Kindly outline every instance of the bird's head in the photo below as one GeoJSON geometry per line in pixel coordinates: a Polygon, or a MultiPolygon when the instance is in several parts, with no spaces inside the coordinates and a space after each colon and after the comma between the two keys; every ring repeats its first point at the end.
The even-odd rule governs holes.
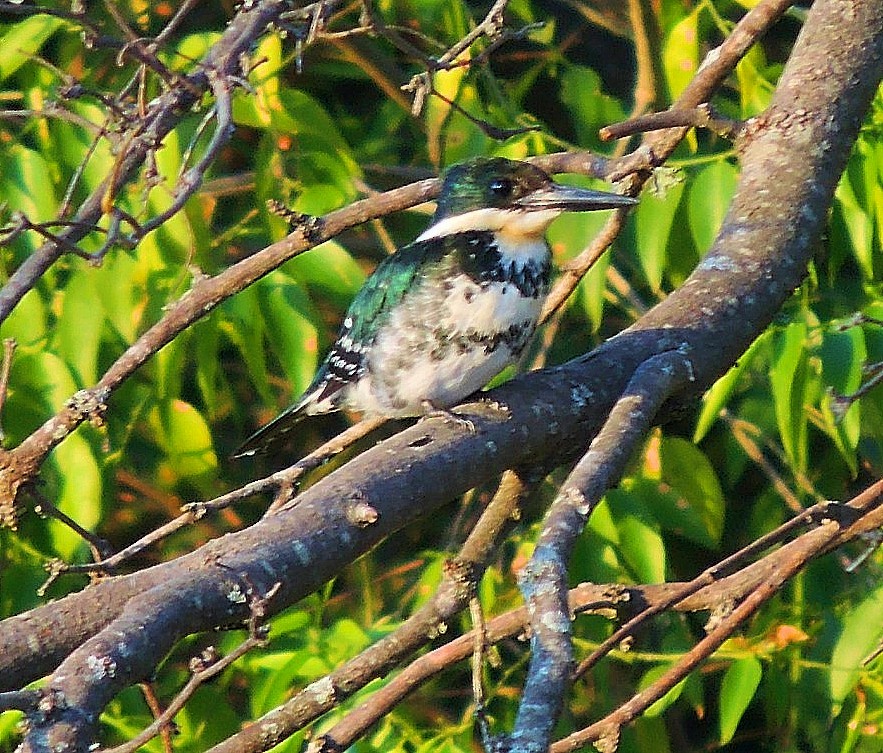
{"type": "Polygon", "coordinates": [[[587,211],[627,207],[638,203],[635,199],[621,195],[559,184],[553,181],[544,171],[529,163],[501,158],[480,157],[452,166],[445,175],[432,226],[424,236],[472,230],[508,231],[523,235],[541,234],[553,219],[565,211],[587,211]]]}

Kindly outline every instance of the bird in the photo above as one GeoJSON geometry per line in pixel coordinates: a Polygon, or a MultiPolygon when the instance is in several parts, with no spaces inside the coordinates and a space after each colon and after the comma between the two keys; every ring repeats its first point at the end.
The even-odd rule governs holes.
{"type": "Polygon", "coordinates": [[[546,172],[527,162],[498,157],[479,157],[451,166],[445,174],[431,225],[419,237],[383,260],[359,290],[348,309],[334,343],[312,381],[300,399],[244,441],[233,457],[267,453],[305,417],[346,409],[387,418],[414,417],[451,408],[486,385],[496,374],[518,359],[534,332],[551,280],[551,251],[545,237],[547,227],[560,213],[625,208],[638,203],[632,197],[556,183],[546,172]]]}

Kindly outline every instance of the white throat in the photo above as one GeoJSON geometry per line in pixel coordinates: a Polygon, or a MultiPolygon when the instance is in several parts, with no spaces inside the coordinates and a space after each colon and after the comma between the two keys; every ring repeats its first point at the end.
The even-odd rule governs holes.
{"type": "Polygon", "coordinates": [[[542,241],[542,237],[551,222],[561,213],[561,209],[552,209],[537,211],[530,211],[515,209],[483,208],[445,218],[433,224],[416,239],[417,242],[448,235],[473,231],[489,231],[499,234],[508,244],[517,245],[521,243],[542,241]]]}

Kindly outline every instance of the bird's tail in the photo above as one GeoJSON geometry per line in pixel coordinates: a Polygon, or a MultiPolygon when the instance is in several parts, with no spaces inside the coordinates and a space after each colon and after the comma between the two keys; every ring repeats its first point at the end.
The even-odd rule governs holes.
{"type": "Polygon", "coordinates": [[[266,453],[272,448],[282,442],[291,431],[306,417],[335,411],[339,409],[339,392],[345,383],[329,375],[324,367],[316,376],[312,384],[299,400],[267,424],[260,428],[243,442],[241,446],[232,454],[232,458],[248,457],[266,453]]]}
{"type": "Polygon", "coordinates": [[[273,446],[282,441],[308,414],[304,409],[305,405],[302,401],[294,405],[260,428],[244,441],[234,452],[231,457],[235,459],[267,453],[273,446]]]}

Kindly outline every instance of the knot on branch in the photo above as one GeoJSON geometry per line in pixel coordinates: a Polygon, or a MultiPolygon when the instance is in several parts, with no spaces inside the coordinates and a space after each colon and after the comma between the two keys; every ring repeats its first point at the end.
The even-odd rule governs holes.
{"type": "Polygon", "coordinates": [[[268,210],[286,221],[291,232],[300,231],[306,240],[311,243],[316,243],[322,240],[324,228],[324,220],[320,217],[297,212],[287,207],[281,202],[275,199],[268,199],[267,204],[268,210]]]}
{"type": "MultiPolygon", "coordinates": [[[[65,404],[65,409],[71,413],[77,424],[88,419],[93,426],[99,428],[105,425],[105,414],[107,410],[106,400],[111,392],[106,388],[97,388],[90,390],[80,390],[70,397],[65,404]]],[[[64,432],[63,437],[71,430],[65,425],[58,429],[64,432]]]]}
{"type": "Polygon", "coordinates": [[[468,599],[475,595],[478,577],[478,571],[474,563],[457,558],[445,560],[443,567],[443,574],[454,586],[456,590],[458,598],[468,599]]]}

